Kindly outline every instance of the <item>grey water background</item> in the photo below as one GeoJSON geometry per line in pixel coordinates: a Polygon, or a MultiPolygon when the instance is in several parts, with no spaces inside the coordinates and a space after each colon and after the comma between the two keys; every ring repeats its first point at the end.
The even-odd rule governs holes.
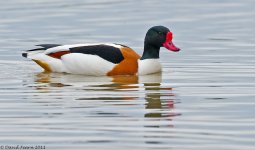
{"type": "Polygon", "coordinates": [[[46,146],[46,149],[131,149],[166,149],[181,150],[185,149],[204,150],[222,149],[227,150],[253,150],[255,146],[255,50],[255,18],[255,1],[251,0],[159,0],[69,0],[9,0],[1,1],[0,12],[0,146],[14,145],[34,146],[39,145],[46,146]],[[76,75],[49,73],[43,73],[41,69],[32,62],[21,57],[22,50],[33,48],[35,44],[50,43],[68,44],[83,43],[112,42],[126,44],[142,55],[144,34],[153,25],[163,25],[168,27],[173,31],[175,44],[183,49],[178,53],[172,53],[162,47],[160,56],[163,68],[163,73],[139,77],[89,77],[76,75]]]}

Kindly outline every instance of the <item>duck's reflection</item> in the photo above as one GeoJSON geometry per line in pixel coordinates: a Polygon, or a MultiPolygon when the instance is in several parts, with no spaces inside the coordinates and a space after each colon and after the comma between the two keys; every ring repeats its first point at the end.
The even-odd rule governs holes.
{"type": "Polygon", "coordinates": [[[172,88],[166,87],[162,87],[160,83],[144,83],[145,91],[147,91],[145,95],[146,102],[146,109],[157,110],[157,111],[145,114],[145,117],[150,117],[154,118],[161,117],[172,117],[178,115],[180,114],[172,113],[162,113],[161,110],[169,110],[174,109],[174,105],[176,100],[176,96],[172,93],[172,88]]]}
{"type": "Polygon", "coordinates": [[[63,87],[67,86],[82,87],[108,87],[112,89],[118,89],[127,88],[131,88],[131,86],[130,85],[139,83],[138,82],[138,77],[136,76],[117,76],[113,77],[105,76],[97,76],[99,77],[91,76],[75,75],[71,74],[55,73],[50,73],[44,72],[37,74],[35,77],[35,82],[38,83],[46,83],[48,87],[48,88],[53,87],[63,87]]]}
{"type": "Polygon", "coordinates": [[[77,97],[76,100],[101,100],[105,101],[116,100],[138,100],[145,99],[146,101],[145,106],[146,112],[144,115],[145,118],[158,118],[167,117],[168,119],[179,114],[173,113],[170,111],[173,109],[176,102],[176,96],[172,92],[172,88],[165,84],[161,85],[162,79],[162,74],[155,74],[143,76],[116,76],[112,77],[104,76],[97,77],[57,73],[40,73],[36,75],[35,82],[40,84],[35,87],[39,90],[46,90],[50,91],[52,87],[53,88],[63,88],[72,86],[71,89],[82,90],[86,93],[86,96],[81,97],[77,97]],[[92,91],[92,94],[88,93],[92,91]]]}

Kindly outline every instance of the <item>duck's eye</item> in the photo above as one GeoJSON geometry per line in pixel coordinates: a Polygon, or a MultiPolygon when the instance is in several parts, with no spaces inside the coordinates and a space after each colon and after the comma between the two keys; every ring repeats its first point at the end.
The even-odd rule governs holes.
{"type": "Polygon", "coordinates": [[[163,33],[159,31],[158,34],[162,34],[163,33]]]}

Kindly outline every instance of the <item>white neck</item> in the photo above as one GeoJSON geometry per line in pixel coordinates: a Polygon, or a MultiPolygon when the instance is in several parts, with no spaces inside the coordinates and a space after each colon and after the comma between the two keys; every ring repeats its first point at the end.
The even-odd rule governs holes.
{"type": "Polygon", "coordinates": [[[142,60],[138,60],[138,75],[144,75],[151,74],[159,72],[161,72],[161,65],[159,61],[159,59],[146,59],[142,60]]]}

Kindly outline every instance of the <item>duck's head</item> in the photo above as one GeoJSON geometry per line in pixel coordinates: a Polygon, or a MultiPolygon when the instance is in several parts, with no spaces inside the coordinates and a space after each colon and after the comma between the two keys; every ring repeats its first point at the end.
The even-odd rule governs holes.
{"type": "Polygon", "coordinates": [[[173,35],[171,31],[167,28],[163,26],[154,26],[147,31],[145,39],[145,45],[153,46],[153,47],[157,48],[164,47],[169,50],[176,52],[180,51],[180,48],[176,47],[173,42],[172,39],[173,39],[173,35]]]}

